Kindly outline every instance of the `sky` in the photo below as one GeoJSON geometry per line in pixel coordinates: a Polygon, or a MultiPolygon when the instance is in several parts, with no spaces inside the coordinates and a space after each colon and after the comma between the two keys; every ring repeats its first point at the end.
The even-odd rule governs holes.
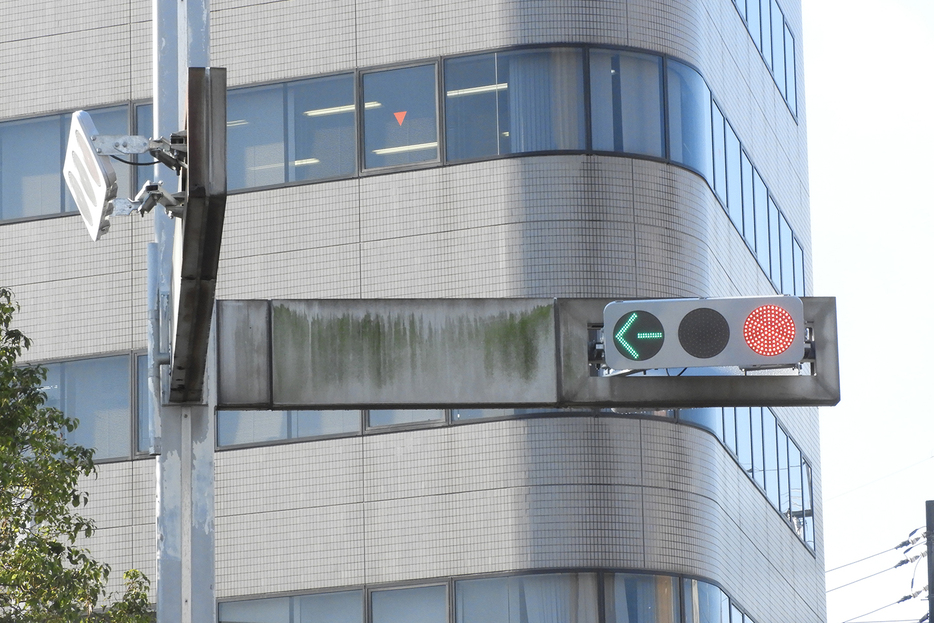
{"type": "MultiPolygon", "coordinates": [[[[926,591],[918,598],[861,617],[910,593],[927,585],[926,558],[892,569],[904,556],[893,548],[925,523],[925,500],[934,500],[934,402],[928,392],[934,385],[929,364],[934,347],[934,198],[934,0],[803,0],[803,46],[807,113],[815,295],[837,297],[841,366],[842,401],[836,407],[820,409],[824,523],[825,567],[830,570],[882,552],[886,553],[827,574],[828,623],[916,621],[927,611],[926,591]],[[887,570],[846,587],[842,585],[887,570]]],[[[923,552],[923,543],[909,554],[923,552]]]]}

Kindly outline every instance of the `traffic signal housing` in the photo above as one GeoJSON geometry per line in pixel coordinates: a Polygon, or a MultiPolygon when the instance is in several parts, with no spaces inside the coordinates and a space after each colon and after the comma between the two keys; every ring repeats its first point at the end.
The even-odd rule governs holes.
{"type": "Polygon", "coordinates": [[[660,299],[611,302],[604,309],[605,362],[608,367],[617,370],[729,366],[748,368],[790,365],[798,363],[804,358],[806,345],[803,317],[803,304],[800,298],[784,296],[711,299],[660,299]]]}

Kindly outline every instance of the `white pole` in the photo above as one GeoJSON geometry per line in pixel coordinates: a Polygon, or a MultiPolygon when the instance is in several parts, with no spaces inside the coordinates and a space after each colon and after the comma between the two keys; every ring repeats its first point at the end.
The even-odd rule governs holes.
{"type": "MultiPolygon", "coordinates": [[[[150,386],[155,446],[158,450],[156,469],[157,541],[156,611],[158,623],[214,623],[216,616],[214,593],[214,526],[213,455],[214,443],[212,410],[205,405],[163,405],[168,368],[159,363],[159,353],[171,352],[166,338],[175,334],[170,311],[173,306],[173,246],[176,239],[181,240],[180,219],[169,219],[163,208],[154,209],[155,242],[150,270],[158,270],[158,292],[150,297],[150,318],[156,317],[159,326],[150,326],[148,350],[152,369],[150,386]]],[[[183,128],[189,66],[209,67],[209,0],[153,0],[154,84],[153,136],[166,138],[183,128]]],[[[213,395],[211,357],[209,353],[208,373],[205,382],[205,396],[213,395]]],[[[160,165],[157,176],[168,186],[175,173],[160,165]]]]}

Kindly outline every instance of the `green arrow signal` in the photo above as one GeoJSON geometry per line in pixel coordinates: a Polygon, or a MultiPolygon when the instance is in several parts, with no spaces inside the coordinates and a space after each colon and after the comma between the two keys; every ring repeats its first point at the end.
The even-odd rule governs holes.
{"type": "Polygon", "coordinates": [[[664,341],[664,332],[660,321],[652,314],[642,311],[633,311],[621,317],[616,324],[613,334],[614,343],[619,351],[624,357],[636,361],[641,361],[652,357],[658,353],[664,341]]]}

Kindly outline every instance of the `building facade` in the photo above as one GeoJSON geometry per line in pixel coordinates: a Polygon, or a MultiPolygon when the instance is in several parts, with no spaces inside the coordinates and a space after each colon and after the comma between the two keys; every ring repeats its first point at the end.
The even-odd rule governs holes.
{"type": "MultiPolygon", "coordinates": [[[[811,294],[810,232],[799,0],[336,0],[332,2],[217,0],[211,6],[212,65],[228,68],[228,197],[217,299],[630,298],[811,294]]],[[[301,621],[467,623],[484,620],[537,623],[825,621],[817,412],[809,408],[736,408],[639,412],[504,408],[270,410],[220,407],[216,412],[215,499],[217,613],[220,621],[289,623],[301,621]]],[[[98,450],[100,477],[88,483],[98,530],[89,547],[118,572],[134,566],[155,577],[154,465],[146,421],[146,245],[152,238],[151,219],[114,218],[111,233],[92,244],[60,177],[70,111],[88,109],[102,134],[149,133],[152,125],[151,3],[140,0],[108,0],[64,6],[52,0],[2,1],[4,80],[0,88],[0,283],[13,288],[20,304],[19,325],[35,342],[28,359],[49,366],[49,401],[82,420],[75,439],[98,450]]],[[[153,168],[117,165],[121,196],[133,196],[153,168]]]]}

